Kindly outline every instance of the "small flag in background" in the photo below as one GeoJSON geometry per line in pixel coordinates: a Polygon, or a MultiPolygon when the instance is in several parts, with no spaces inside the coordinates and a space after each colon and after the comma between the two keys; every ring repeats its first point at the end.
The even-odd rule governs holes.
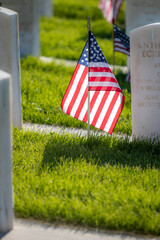
{"type": "Polygon", "coordinates": [[[116,21],[118,15],[122,2],[122,0],[100,0],[99,7],[101,10],[105,18],[108,22],[113,23],[115,21],[116,21]]]}
{"type": "Polygon", "coordinates": [[[131,76],[130,72],[129,72],[126,77],[125,81],[128,82],[132,81],[131,80],[131,76]]]}
{"type": "Polygon", "coordinates": [[[124,53],[129,56],[130,56],[130,40],[128,36],[123,32],[115,25],[114,26],[114,51],[116,51],[124,53]]]}
{"type": "MultiPolygon", "coordinates": [[[[115,25],[114,26],[114,51],[117,51],[125,54],[129,56],[130,56],[130,38],[115,25]]],[[[131,76],[129,72],[126,78],[126,82],[130,82],[131,76]]]]}
{"type": "Polygon", "coordinates": [[[90,92],[90,124],[95,127],[105,131],[110,134],[112,133],[120,115],[124,104],[124,96],[118,84],[118,83],[109,67],[109,66],[102,52],[99,47],[93,34],[90,31],[89,36],[90,49],[88,49],[88,41],[86,43],[67,89],[61,103],[61,107],[63,111],[67,114],[71,116],[87,123],[88,121],[88,88],[90,92]],[[97,71],[100,76],[94,76],[97,71]],[[106,73],[109,74],[109,76],[106,76],[106,73]],[[89,64],[88,61],[88,55],[89,57],[89,64]],[[88,76],[88,71],[89,73],[89,79],[88,76]]]}

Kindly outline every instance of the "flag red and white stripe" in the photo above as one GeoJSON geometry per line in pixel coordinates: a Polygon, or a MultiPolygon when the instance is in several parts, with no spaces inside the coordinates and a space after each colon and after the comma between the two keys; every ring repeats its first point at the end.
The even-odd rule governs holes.
{"type": "Polygon", "coordinates": [[[100,0],[99,7],[101,10],[104,16],[108,22],[113,23],[115,21],[116,21],[118,15],[122,2],[122,0],[100,0]]]}
{"type": "Polygon", "coordinates": [[[113,91],[116,91],[121,92],[121,90],[114,75],[109,66],[108,63],[102,62],[94,63],[96,62],[90,62],[89,65],[89,89],[90,91],[95,90],[113,91]]]}
{"type": "MultiPolygon", "coordinates": [[[[89,68],[88,65],[88,42],[87,42],[72,77],[64,96],[62,100],[61,107],[63,112],[71,116],[84,122],[88,123],[88,109],[90,109],[90,124],[95,127],[105,131],[110,134],[112,133],[120,115],[124,104],[124,96],[113,74],[109,69],[109,65],[103,55],[100,51],[99,46],[97,46],[96,54],[93,53],[93,61],[96,61],[100,53],[100,61],[102,62],[97,63],[89,61],[89,68]],[[88,106],[88,89],[90,92],[90,106],[88,106]],[[94,76],[95,72],[102,76],[94,76]],[[107,73],[109,76],[105,77],[107,73]],[[94,80],[98,79],[98,81],[94,80]],[[92,87],[92,83],[94,84],[92,87]]],[[[90,54],[90,58],[92,58],[92,54],[90,54]]]]}
{"type": "MultiPolygon", "coordinates": [[[[124,103],[124,97],[121,92],[111,91],[90,91],[90,124],[95,127],[105,131],[111,134],[113,131],[123,107],[124,103]]],[[[88,121],[88,68],[82,65],[77,64],[76,68],[69,85],[65,94],[62,101],[61,106],[62,110],[67,114],[71,116],[87,123],[88,121]]]]}
{"type": "Polygon", "coordinates": [[[123,45],[122,45],[121,41],[117,38],[114,38],[114,51],[120,52],[125,54],[129,56],[130,56],[130,50],[128,49],[123,45]]]}

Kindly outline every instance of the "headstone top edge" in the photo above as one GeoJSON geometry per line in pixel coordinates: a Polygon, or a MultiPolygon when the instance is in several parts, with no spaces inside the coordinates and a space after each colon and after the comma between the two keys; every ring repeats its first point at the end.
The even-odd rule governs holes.
{"type": "Polygon", "coordinates": [[[0,80],[11,78],[11,75],[8,73],[2,70],[0,70],[0,80]]]}
{"type": "Polygon", "coordinates": [[[7,8],[1,7],[0,8],[0,13],[3,13],[10,16],[13,15],[17,15],[18,13],[14,11],[7,8]]]}
{"type": "Polygon", "coordinates": [[[130,31],[130,35],[131,34],[137,31],[141,31],[143,29],[154,26],[159,25],[160,25],[160,22],[158,22],[149,24],[139,27],[138,27],[130,31]]]}

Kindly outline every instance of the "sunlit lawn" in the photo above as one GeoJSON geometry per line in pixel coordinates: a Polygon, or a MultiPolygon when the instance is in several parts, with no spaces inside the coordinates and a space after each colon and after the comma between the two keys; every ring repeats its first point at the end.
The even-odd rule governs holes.
{"type": "Polygon", "coordinates": [[[159,170],[160,164],[160,148],[159,143],[154,144],[144,141],[136,141],[130,142],[129,139],[120,139],[113,137],[92,137],[88,140],[84,137],[68,135],[50,134],[48,135],[14,130],[13,157],[13,177],[15,204],[15,214],[19,217],[31,218],[53,222],[68,223],[75,225],[89,226],[101,229],[119,230],[158,235],[160,234],[160,174],[159,170]]]}

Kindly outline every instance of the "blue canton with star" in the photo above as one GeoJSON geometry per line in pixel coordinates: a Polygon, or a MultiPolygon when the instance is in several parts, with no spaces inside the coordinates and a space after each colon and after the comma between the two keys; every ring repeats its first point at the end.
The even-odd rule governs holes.
{"type": "Polygon", "coordinates": [[[107,61],[102,52],[93,34],[93,33],[90,32],[90,38],[89,36],[90,46],[90,62],[103,62],[107,63],[107,61]]]}
{"type": "MultiPolygon", "coordinates": [[[[89,38],[90,46],[89,58],[90,62],[106,62],[107,64],[107,61],[104,56],[93,34],[93,33],[90,32],[89,38]]],[[[88,40],[84,48],[78,63],[87,67],[88,67],[88,40]]]]}

